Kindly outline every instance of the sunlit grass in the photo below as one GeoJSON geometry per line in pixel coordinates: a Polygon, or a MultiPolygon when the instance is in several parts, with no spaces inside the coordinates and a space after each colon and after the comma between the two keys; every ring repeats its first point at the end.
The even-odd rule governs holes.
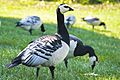
{"type": "MultiPolygon", "coordinates": [[[[83,75],[86,73],[90,73],[91,69],[89,64],[88,55],[87,55],[83,57],[79,57],[72,59],[69,60],[68,69],[66,69],[63,63],[60,64],[56,66],[55,75],[55,80],[120,80],[120,57],[119,59],[120,51],[120,20],[119,16],[120,12],[120,4],[114,4],[116,5],[111,4],[95,5],[83,5],[85,6],[78,4],[70,4],[75,10],[76,11],[66,13],[65,16],[70,15],[68,14],[73,14],[76,16],[77,20],[73,28],[69,29],[69,33],[73,34],[81,38],[84,43],[92,46],[95,50],[95,51],[99,58],[99,63],[96,67],[94,71],[99,76],[87,76],[83,75]],[[89,15],[93,16],[98,17],[103,21],[105,22],[107,26],[107,31],[106,29],[105,31],[103,27],[95,27],[95,30],[92,30],[92,27],[81,20],[81,18],[87,16],[91,16],[89,15]]],[[[31,15],[36,15],[40,17],[43,21],[45,25],[46,30],[46,34],[54,34],[56,31],[56,13],[55,9],[57,8],[58,4],[57,2],[43,2],[33,1],[25,2],[15,1],[11,0],[8,2],[5,0],[0,2],[0,9],[1,7],[0,14],[0,19],[2,23],[0,27],[0,80],[34,80],[35,71],[33,68],[29,68],[22,65],[21,67],[21,65],[15,68],[8,70],[4,65],[10,62],[22,49],[26,47],[29,42],[41,36],[41,34],[38,30],[34,30],[32,36],[30,36],[28,32],[19,28],[15,28],[15,23],[21,19],[22,18],[31,15]]],[[[48,68],[41,67],[40,72],[39,79],[42,80],[50,80],[51,76],[49,71],[48,68]]]]}

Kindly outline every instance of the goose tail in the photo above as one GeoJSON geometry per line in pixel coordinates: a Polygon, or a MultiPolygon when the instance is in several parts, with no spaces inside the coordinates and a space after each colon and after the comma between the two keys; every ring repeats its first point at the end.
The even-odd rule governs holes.
{"type": "Polygon", "coordinates": [[[11,63],[6,65],[7,69],[8,67],[9,69],[19,65],[20,63],[21,65],[22,60],[21,62],[21,57],[20,56],[16,57],[15,59],[13,59],[11,63]]]}
{"type": "Polygon", "coordinates": [[[45,32],[44,24],[42,24],[41,27],[41,31],[44,32],[45,32]]]}
{"type": "Polygon", "coordinates": [[[84,21],[86,21],[85,18],[80,18],[84,21]]]}

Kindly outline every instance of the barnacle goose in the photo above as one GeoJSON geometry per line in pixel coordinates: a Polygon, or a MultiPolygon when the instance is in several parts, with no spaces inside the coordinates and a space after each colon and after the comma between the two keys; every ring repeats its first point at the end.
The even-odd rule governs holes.
{"type": "Polygon", "coordinates": [[[67,12],[68,11],[73,11],[73,9],[65,4],[60,4],[62,5],[59,5],[56,11],[57,13],[57,34],[53,36],[49,35],[43,36],[38,39],[34,40],[35,41],[30,42],[28,46],[20,52],[16,58],[14,58],[10,64],[6,65],[9,68],[11,68],[16,66],[20,64],[27,65],[25,66],[32,67],[36,67],[37,69],[36,74],[36,78],[37,80],[39,69],[39,65],[46,67],[49,67],[50,71],[51,71],[52,79],[54,79],[54,71],[55,67],[54,66],[59,63],[63,61],[67,55],[69,51],[70,42],[69,35],[69,34],[64,24],[64,17],[63,13],[67,12]]]}
{"type": "Polygon", "coordinates": [[[66,67],[69,67],[67,66],[68,62],[67,60],[71,58],[73,58],[79,56],[83,56],[87,54],[88,52],[89,56],[90,64],[92,68],[92,70],[93,70],[95,66],[98,61],[98,58],[95,53],[93,48],[92,47],[88,45],[84,45],[82,41],[83,40],[81,40],[77,37],[73,35],[69,35],[70,37],[70,50],[67,56],[64,61],[66,67]]]}
{"type": "Polygon", "coordinates": [[[36,29],[40,29],[41,27],[41,32],[43,32],[44,34],[45,30],[43,23],[40,18],[41,17],[35,16],[29,16],[25,18],[24,18],[18,22],[16,23],[16,27],[20,27],[28,31],[29,31],[29,32],[32,36],[32,30],[36,29]]]}
{"type": "Polygon", "coordinates": [[[76,21],[76,19],[74,15],[70,15],[65,17],[65,22],[64,22],[67,28],[72,27],[72,26],[76,21]]]}
{"type": "Polygon", "coordinates": [[[81,19],[86,22],[90,25],[92,25],[93,30],[94,28],[94,26],[103,26],[105,30],[106,28],[106,24],[103,22],[99,20],[101,19],[94,17],[88,16],[81,19]]]}

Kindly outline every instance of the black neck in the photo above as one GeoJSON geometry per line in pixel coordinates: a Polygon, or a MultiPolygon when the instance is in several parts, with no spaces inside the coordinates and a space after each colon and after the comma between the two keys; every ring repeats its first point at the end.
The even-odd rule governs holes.
{"type": "Polygon", "coordinates": [[[87,54],[88,52],[89,56],[89,57],[96,56],[93,48],[89,46],[85,45],[79,46],[81,45],[77,44],[77,48],[76,46],[74,53],[74,56],[83,56],[87,54]]]}
{"type": "Polygon", "coordinates": [[[57,10],[57,32],[60,36],[61,35],[63,41],[69,45],[70,45],[69,34],[64,24],[64,15],[61,13],[59,7],[57,10]]]}
{"type": "Polygon", "coordinates": [[[102,22],[98,25],[103,26],[101,25],[105,26],[105,24],[106,23],[102,22]]]}

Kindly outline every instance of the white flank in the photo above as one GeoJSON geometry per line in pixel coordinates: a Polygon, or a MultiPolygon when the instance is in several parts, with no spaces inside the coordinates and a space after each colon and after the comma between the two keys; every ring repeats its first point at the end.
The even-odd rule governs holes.
{"type": "Polygon", "coordinates": [[[74,51],[77,45],[77,41],[71,40],[70,41],[70,49],[68,54],[66,58],[68,58],[66,59],[74,57],[74,51]]]}
{"type": "Polygon", "coordinates": [[[89,58],[90,62],[90,65],[93,65],[93,62],[96,61],[96,57],[94,56],[93,56],[89,58]]]}
{"type": "Polygon", "coordinates": [[[98,19],[97,21],[93,21],[92,23],[94,26],[98,26],[100,23],[100,21],[98,19]]]}
{"type": "Polygon", "coordinates": [[[30,30],[31,28],[31,26],[21,26],[21,28],[23,28],[25,30],[30,30]]]}
{"type": "Polygon", "coordinates": [[[62,41],[62,47],[57,50],[53,53],[50,54],[53,56],[50,56],[49,60],[46,62],[41,65],[43,66],[51,66],[59,63],[63,61],[67,55],[69,51],[69,47],[66,43],[62,41]]]}

